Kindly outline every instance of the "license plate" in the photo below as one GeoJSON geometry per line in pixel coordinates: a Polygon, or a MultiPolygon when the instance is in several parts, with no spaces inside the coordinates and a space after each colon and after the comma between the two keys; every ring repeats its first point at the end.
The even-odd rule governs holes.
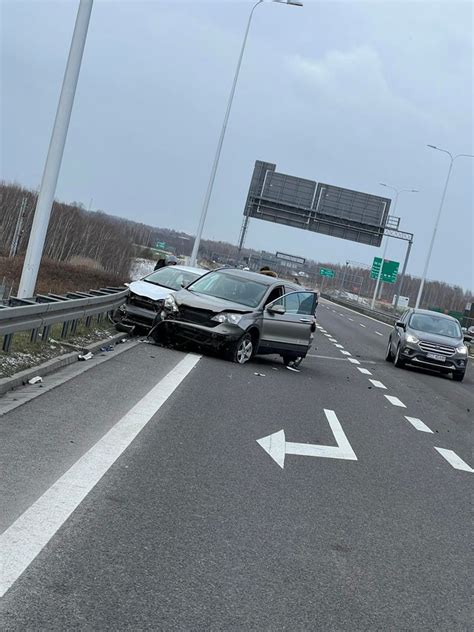
{"type": "Polygon", "coordinates": [[[427,358],[432,359],[438,361],[444,362],[446,361],[446,357],[444,355],[433,353],[427,353],[427,358]]]}

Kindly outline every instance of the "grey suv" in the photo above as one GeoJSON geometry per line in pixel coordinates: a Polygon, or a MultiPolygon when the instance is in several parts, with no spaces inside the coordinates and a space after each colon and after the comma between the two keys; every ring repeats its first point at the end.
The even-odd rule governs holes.
{"type": "Polygon", "coordinates": [[[256,354],[280,354],[287,365],[298,365],[311,347],[315,329],[315,312],[317,304],[317,294],[293,283],[261,274],[234,269],[221,269],[208,273],[165,300],[164,309],[149,335],[157,342],[177,344],[191,342],[203,347],[223,351],[231,361],[243,364],[256,354]]]}
{"type": "Polygon", "coordinates": [[[393,361],[396,367],[403,367],[406,363],[443,372],[451,372],[455,381],[463,381],[468,361],[468,347],[463,343],[471,340],[471,336],[464,336],[459,323],[455,318],[444,314],[428,310],[410,309],[405,312],[400,320],[396,322],[394,328],[390,333],[385,359],[389,361],[393,361]]]}

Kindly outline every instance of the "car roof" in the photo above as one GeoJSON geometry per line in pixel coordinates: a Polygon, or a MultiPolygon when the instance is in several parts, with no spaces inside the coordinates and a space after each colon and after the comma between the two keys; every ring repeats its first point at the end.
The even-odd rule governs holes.
{"type": "Polygon", "coordinates": [[[233,276],[254,281],[268,286],[285,284],[285,286],[304,291],[304,288],[293,283],[285,280],[278,277],[274,277],[257,272],[247,271],[237,268],[221,268],[214,270],[225,274],[229,274],[233,276]]]}
{"type": "Polygon", "coordinates": [[[439,317],[459,323],[459,321],[455,318],[453,316],[432,310],[421,309],[411,308],[410,311],[414,314],[420,314],[439,317]]]}

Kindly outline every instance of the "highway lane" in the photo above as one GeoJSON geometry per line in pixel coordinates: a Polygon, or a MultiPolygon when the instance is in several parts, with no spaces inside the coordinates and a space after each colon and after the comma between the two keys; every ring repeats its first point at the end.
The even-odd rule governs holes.
{"type": "Polygon", "coordinates": [[[422,418],[438,437],[439,441],[457,451],[461,457],[470,461],[472,446],[471,432],[474,419],[474,373],[472,360],[462,383],[454,382],[450,376],[444,376],[417,368],[398,369],[383,359],[391,327],[324,300],[318,314],[318,322],[322,325],[359,360],[375,362],[371,369],[372,375],[366,377],[381,380],[394,395],[398,396],[407,406],[410,411],[404,414],[422,418]],[[376,332],[383,333],[381,337],[376,332]]]}
{"type": "MultiPolygon", "coordinates": [[[[298,373],[289,372],[275,358],[258,359],[242,368],[215,358],[202,358],[99,481],[5,595],[1,609],[4,630],[314,630],[397,630],[418,629],[467,630],[470,624],[470,474],[453,468],[434,451],[432,435],[415,431],[402,415],[414,412],[393,406],[359,369],[380,370],[372,358],[342,355],[351,347],[338,332],[338,344],[318,330],[316,348],[298,373]],[[334,446],[336,441],[323,409],[334,411],[358,461],[289,455],[282,470],[256,441],[284,428],[287,441],[334,446]]],[[[10,486],[19,480],[15,499],[6,500],[10,522],[91,446],[122,421],[130,406],[139,406],[144,397],[187,357],[182,353],[141,345],[1,417],[6,436],[18,432],[7,453],[10,486]],[[79,450],[65,457],[63,453],[72,427],[81,437],[79,450]],[[20,462],[26,468],[31,457],[34,462],[24,477],[14,459],[21,444],[20,462]],[[48,455],[37,485],[33,479],[48,455]],[[63,413],[49,416],[60,405],[63,413]]],[[[319,315],[323,329],[334,334],[332,313],[319,315]]],[[[53,516],[60,508],[53,502],[50,511],[53,516]]]]}

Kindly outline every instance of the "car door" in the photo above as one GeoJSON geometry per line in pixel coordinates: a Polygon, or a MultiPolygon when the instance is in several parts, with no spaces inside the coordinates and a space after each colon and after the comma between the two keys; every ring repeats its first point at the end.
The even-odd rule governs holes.
{"type": "Polygon", "coordinates": [[[305,353],[310,345],[314,334],[315,318],[314,314],[317,301],[317,294],[309,291],[294,291],[281,297],[267,305],[263,313],[260,347],[268,351],[271,349],[274,353],[289,352],[305,353]]]}
{"type": "MultiPolygon", "coordinates": [[[[392,344],[392,352],[395,353],[398,346],[401,341],[404,331],[401,327],[399,327],[395,324],[394,330],[393,330],[391,338],[392,344]]],[[[406,325],[408,321],[409,316],[412,311],[408,310],[395,322],[401,322],[406,325]]]]}

